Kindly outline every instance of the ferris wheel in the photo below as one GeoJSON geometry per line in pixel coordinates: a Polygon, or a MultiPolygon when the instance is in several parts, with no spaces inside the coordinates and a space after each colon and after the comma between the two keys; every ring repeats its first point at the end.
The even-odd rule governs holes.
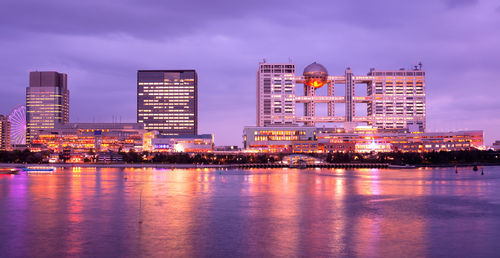
{"type": "Polygon", "coordinates": [[[11,126],[11,143],[14,144],[26,144],[26,107],[22,105],[21,105],[12,110],[8,117],[9,122],[10,120],[11,126]]]}

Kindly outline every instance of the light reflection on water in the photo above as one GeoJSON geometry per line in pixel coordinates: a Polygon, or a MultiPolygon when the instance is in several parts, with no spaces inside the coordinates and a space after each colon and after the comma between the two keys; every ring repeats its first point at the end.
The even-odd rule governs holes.
{"type": "Polygon", "coordinates": [[[453,168],[391,170],[387,169],[313,169],[307,170],[283,169],[223,170],[202,169],[102,168],[85,168],[73,167],[46,174],[0,175],[0,253],[8,257],[53,256],[189,256],[376,256],[380,257],[423,256],[495,256],[500,236],[500,167],[486,167],[484,177],[470,169],[462,169],[456,175],[453,168]]]}

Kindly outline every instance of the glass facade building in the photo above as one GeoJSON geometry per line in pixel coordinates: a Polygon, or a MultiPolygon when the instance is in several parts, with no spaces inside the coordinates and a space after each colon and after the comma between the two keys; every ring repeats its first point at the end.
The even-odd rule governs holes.
{"type": "Polygon", "coordinates": [[[195,70],[139,70],[137,80],[137,122],[144,124],[144,130],[155,130],[164,135],[197,135],[198,131],[198,118],[197,93],[198,87],[197,74],[195,70]]]}
{"type": "Polygon", "coordinates": [[[69,122],[69,91],[67,87],[67,74],[55,72],[30,72],[30,77],[29,86],[26,90],[26,113],[27,125],[26,140],[28,144],[37,136],[40,130],[51,129],[58,123],[63,124],[69,122]]]}

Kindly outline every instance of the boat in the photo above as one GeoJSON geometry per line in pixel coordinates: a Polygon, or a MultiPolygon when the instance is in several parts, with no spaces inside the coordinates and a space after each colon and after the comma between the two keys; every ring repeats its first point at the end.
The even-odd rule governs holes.
{"type": "Polygon", "coordinates": [[[397,165],[391,164],[387,166],[389,167],[387,168],[395,168],[399,169],[412,168],[416,168],[416,166],[407,164],[403,165],[397,165]]]}
{"type": "Polygon", "coordinates": [[[23,167],[22,170],[26,172],[33,173],[48,173],[53,172],[57,169],[55,167],[51,167],[37,166],[33,166],[31,167],[23,167]]]}
{"type": "Polygon", "coordinates": [[[293,162],[288,166],[291,168],[296,168],[303,169],[307,168],[307,162],[304,160],[301,159],[295,162],[293,162]]]}
{"type": "Polygon", "coordinates": [[[17,174],[19,173],[19,169],[15,168],[0,168],[0,174],[17,174]]]}

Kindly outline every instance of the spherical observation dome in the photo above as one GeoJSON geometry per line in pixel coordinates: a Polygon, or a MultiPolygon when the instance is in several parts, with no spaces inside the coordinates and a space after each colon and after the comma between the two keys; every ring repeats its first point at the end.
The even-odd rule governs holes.
{"type": "Polygon", "coordinates": [[[328,73],[327,69],[322,65],[315,62],[306,67],[304,70],[303,75],[305,78],[305,84],[308,86],[312,86],[316,88],[319,88],[325,85],[327,81],[328,73]]]}

